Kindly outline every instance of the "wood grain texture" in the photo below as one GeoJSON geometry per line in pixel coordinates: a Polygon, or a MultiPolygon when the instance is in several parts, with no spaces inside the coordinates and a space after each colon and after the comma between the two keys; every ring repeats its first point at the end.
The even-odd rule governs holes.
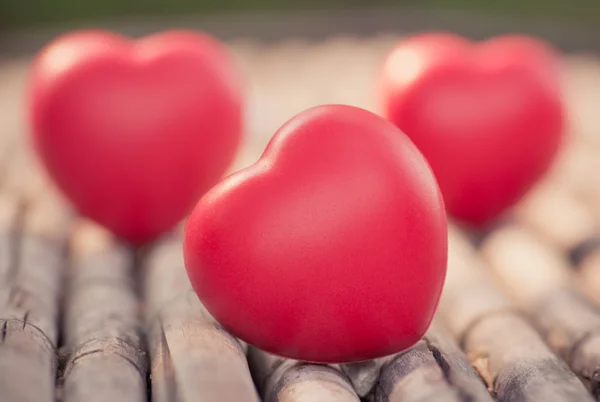
{"type": "Polygon", "coordinates": [[[359,402],[359,398],[348,379],[339,369],[339,365],[326,365],[306,363],[269,354],[257,349],[250,347],[248,354],[249,364],[260,394],[264,402],[359,402]]]}
{"type": "Polygon", "coordinates": [[[68,213],[52,191],[39,191],[46,186],[23,136],[26,131],[24,116],[24,84],[27,73],[26,64],[18,61],[0,64],[0,107],[2,119],[0,130],[0,230],[0,400],[10,402],[53,402],[55,398],[55,376],[57,369],[58,324],[62,274],[65,263],[65,251],[68,213]]]}
{"type": "Polygon", "coordinates": [[[9,177],[9,170],[10,164],[22,149],[23,138],[21,137],[26,131],[24,115],[25,93],[24,89],[26,79],[28,72],[28,66],[26,60],[0,60],[0,114],[2,118],[2,123],[0,126],[0,181],[5,182],[9,177]]]}
{"type": "Polygon", "coordinates": [[[504,294],[500,292],[486,271],[487,267],[478,257],[476,252],[462,234],[452,227],[449,234],[450,248],[447,280],[439,310],[440,317],[468,354],[471,361],[494,395],[500,401],[520,402],[531,401],[592,401],[592,397],[576,376],[545,344],[543,340],[524,318],[517,313],[504,294]]]}
{"type": "Polygon", "coordinates": [[[52,198],[45,198],[31,203],[18,220],[13,235],[8,272],[0,286],[0,294],[6,295],[0,306],[0,394],[3,400],[14,402],[53,402],[55,398],[55,377],[57,366],[56,350],[58,338],[59,303],[62,272],[65,265],[65,247],[68,215],[52,198]]]}
{"type": "Polygon", "coordinates": [[[66,295],[64,327],[64,342],[69,353],[63,376],[63,402],[147,402],[147,358],[142,338],[139,302],[135,293],[132,251],[115,241],[108,233],[91,223],[80,221],[71,234],[71,262],[66,279],[66,295]]]}
{"type": "Polygon", "coordinates": [[[597,186],[597,176],[587,173],[600,169],[598,161],[600,150],[588,146],[582,141],[574,141],[567,149],[553,175],[546,179],[547,184],[538,187],[533,194],[527,197],[517,211],[517,221],[531,230],[567,256],[571,264],[575,269],[575,280],[586,296],[597,304],[600,304],[600,206],[600,193],[597,186]]]}
{"type": "Polygon", "coordinates": [[[600,150],[595,150],[585,145],[583,139],[569,144],[553,173],[518,205],[513,214],[516,222],[534,233],[564,255],[573,270],[573,279],[588,299],[600,306],[600,218],[594,191],[589,188],[594,186],[594,176],[587,174],[581,176],[588,169],[596,170],[600,167],[594,155],[600,155],[600,150]]]}
{"type": "Polygon", "coordinates": [[[600,177],[595,174],[600,166],[598,159],[599,150],[581,141],[573,140],[568,143],[562,153],[561,157],[548,180],[552,180],[552,182],[577,198],[588,205],[590,211],[596,218],[600,217],[600,207],[597,203],[600,198],[600,177]]]}
{"type": "MultiPolygon", "coordinates": [[[[2,186],[4,192],[27,202],[34,199],[46,197],[46,190],[52,193],[57,197],[54,187],[50,187],[42,170],[38,160],[30,149],[22,142],[26,140],[22,137],[11,151],[9,163],[7,167],[2,186]]],[[[63,204],[66,200],[62,199],[63,204]]]]}
{"type": "Polygon", "coordinates": [[[594,244],[585,252],[585,258],[581,258],[579,262],[577,280],[578,284],[589,300],[593,301],[597,306],[600,305],[600,247],[595,244],[600,243],[600,238],[593,238],[589,240],[594,244]]]}
{"type": "Polygon", "coordinates": [[[0,193],[0,290],[0,311],[9,301],[9,295],[8,288],[16,271],[15,265],[17,253],[17,234],[16,232],[19,221],[19,214],[20,212],[19,205],[15,198],[0,193]]]}
{"type": "Polygon", "coordinates": [[[476,402],[493,401],[482,380],[464,353],[443,327],[435,319],[424,338],[429,349],[443,371],[446,380],[451,384],[462,401],[476,402]]]}
{"type": "Polygon", "coordinates": [[[152,400],[156,402],[193,402],[212,401],[235,402],[258,402],[259,398],[248,368],[244,347],[239,341],[224,330],[206,311],[190,287],[183,263],[180,236],[174,236],[163,241],[144,258],[143,271],[147,329],[151,362],[152,400]]]}
{"type": "Polygon", "coordinates": [[[394,360],[397,356],[397,354],[386,356],[381,358],[369,360],[361,362],[343,364],[339,365],[340,370],[345,374],[350,381],[358,395],[362,398],[370,394],[374,389],[379,380],[382,368],[388,363],[394,360]]]}
{"type": "Polygon", "coordinates": [[[409,401],[432,400],[467,401],[474,402],[481,401],[491,402],[492,399],[484,384],[459,347],[438,322],[434,320],[423,340],[410,350],[390,356],[370,361],[341,365],[342,370],[347,374],[359,395],[363,397],[368,396],[372,399],[383,402],[396,400],[409,401]]]}
{"type": "Polygon", "coordinates": [[[592,391],[597,395],[600,387],[600,325],[600,312],[589,303],[575,286],[566,260],[562,254],[546,242],[536,237],[531,231],[515,225],[510,225],[499,229],[488,237],[482,246],[482,253],[506,291],[535,324],[553,350],[560,355],[581,378],[585,379],[592,391]]]}
{"type": "Polygon", "coordinates": [[[374,402],[402,401],[411,402],[458,402],[468,400],[462,398],[459,392],[447,380],[443,371],[425,340],[421,340],[413,347],[399,356],[383,368],[375,392],[374,402]]]}
{"type": "Polygon", "coordinates": [[[551,177],[543,183],[539,185],[523,200],[516,207],[513,212],[516,221],[536,232],[537,235],[552,243],[555,248],[566,254],[571,254],[585,242],[600,232],[594,216],[580,199],[560,185],[556,184],[551,177]]]}

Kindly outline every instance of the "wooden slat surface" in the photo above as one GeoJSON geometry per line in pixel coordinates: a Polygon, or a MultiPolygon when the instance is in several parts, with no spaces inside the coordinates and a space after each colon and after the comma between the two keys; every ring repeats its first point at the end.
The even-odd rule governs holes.
{"type": "Polygon", "coordinates": [[[596,172],[600,167],[598,162],[599,150],[590,145],[588,140],[576,138],[572,142],[568,150],[561,159],[560,168],[547,178],[544,184],[539,186],[533,193],[526,198],[515,214],[515,220],[532,231],[539,237],[548,242],[550,247],[563,254],[574,268],[574,279],[589,299],[600,305],[600,199],[593,182],[597,179],[594,175],[585,172],[596,172]],[[581,176],[588,176],[587,180],[581,176]],[[547,219],[550,215],[554,219],[547,219]]]}
{"type": "Polygon", "coordinates": [[[69,350],[63,376],[63,402],[147,402],[147,357],[142,336],[140,301],[135,291],[133,257],[133,252],[115,241],[105,232],[89,222],[78,222],[71,234],[71,263],[66,277],[64,331],[64,345],[69,350]]]}
{"type": "Polygon", "coordinates": [[[53,402],[55,395],[55,379],[57,371],[57,360],[59,305],[62,284],[61,277],[65,264],[66,224],[57,205],[50,203],[48,199],[40,199],[28,204],[22,211],[22,218],[18,220],[13,232],[14,237],[7,253],[10,257],[10,266],[0,286],[0,293],[4,296],[0,307],[1,338],[0,346],[0,392],[7,401],[16,402],[53,402]]]}
{"type": "Polygon", "coordinates": [[[415,347],[404,353],[400,354],[382,368],[375,391],[375,401],[380,402],[397,401],[417,402],[426,401],[489,402],[493,401],[478,375],[458,346],[440,325],[434,322],[424,338],[415,347]]]}
{"type": "MultiPolygon", "coordinates": [[[[183,266],[180,229],[143,250],[131,251],[94,224],[73,217],[65,201],[57,195],[29,150],[23,105],[28,60],[3,60],[0,65],[0,116],[5,117],[0,128],[0,402],[117,402],[121,401],[188,402],[304,402],[389,402],[592,401],[600,395],[600,121],[597,110],[600,99],[600,59],[590,54],[565,57],[567,100],[572,115],[569,141],[556,167],[510,216],[510,221],[483,239],[477,250],[454,225],[451,231],[449,272],[439,312],[425,338],[408,351],[372,361],[338,365],[314,365],[277,357],[245,345],[220,327],[193,294],[183,266]]],[[[399,38],[395,34],[370,37],[336,36],[318,42],[295,38],[264,44],[246,37],[228,43],[248,82],[247,135],[231,172],[256,161],[275,130],[290,117],[306,108],[323,103],[345,103],[377,111],[375,80],[383,56],[399,38]]]]}
{"type": "Polygon", "coordinates": [[[25,139],[22,103],[24,96],[22,81],[26,75],[24,65],[15,62],[0,70],[0,101],[3,123],[0,132],[0,200],[2,220],[0,231],[1,266],[0,277],[0,399],[12,402],[51,402],[55,400],[58,361],[60,302],[62,294],[62,276],[66,263],[66,242],[68,234],[69,211],[40,175],[25,139]]]}
{"type": "Polygon", "coordinates": [[[483,254],[505,290],[527,315],[540,331],[550,346],[571,366],[572,370],[587,381],[592,391],[597,391],[600,378],[600,312],[589,303],[574,285],[566,259],[557,251],[525,229],[514,226],[509,226],[496,230],[483,244],[483,254]]]}
{"type": "Polygon", "coordinates": [[[488,268],[462,233],[453,229],[450,233],[450,253],[447,279],[439,311],[445,322],[459,341],[484,380],[499,401],[521,402],[530,401],[592,401],[591,397],[575,374],[549,349],[533,327],[518,313],[513,305],[494,283],[488,272],[488,268]]]}
{"type": "Polygon", "coordinates": [[[266,353],[254,348],[249,349],[249,361],[254,378],[264,402],[359,402],[359,398],[347,377],[341,372],[337,366],[309,364],[279,357],[266,353]]]}
{"type": "Polygon", "coordinates": [[[151,362],[152,400],[158,402],[189,402],[218,401],[255,402],[259,399],[250,375],[243,345],[219,326],[206,311],[190,287],[183,264],[180,236],[173,236],[158,246],[145,257],[142,275],[144,283],[146,325],[151,362]]]}

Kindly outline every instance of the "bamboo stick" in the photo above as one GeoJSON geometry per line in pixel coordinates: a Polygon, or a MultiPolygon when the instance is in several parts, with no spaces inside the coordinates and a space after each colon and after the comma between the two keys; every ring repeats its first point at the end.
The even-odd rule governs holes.
{"type": "Polygon", "coordinates": [[[359,398],[347,377],[340,372],[338,365],[328,365],[310,364],[273,355],[254,348],[250,347],[248,357],[251,370],[260,393],[264,402],[359,402],[359,398]]]}
{"type": "Polygon", "coordinates": [[[138,297],[135,293],[132,252],[114,240],[107,232],[88,222],[80,222],[71,235],[72,260],[67,277],[64,329],[65,345],[69,352],[64,373],[63,402],[147,402],[147,359],[142,338],[138,297]]]}
{"type": "Polygon", "coordinates": [[[598,390],[600,375],[600,329],[600,313],[584,297],[575,286],[566,259],[546,242],[536,237],[531,231],[515,225],[509,225],[498,230],[487,238],[482,247],[482,252],[496,276],[513,299],[535,324],[548,343],[569,365],[573,371],[586,381],[592,391],[598,390]]]}
{"type": "Polygon", "coordinates": [[[555,354],[547,347],[542,339],[531,326],[515,309],[503,293],[499,291],[486,271],[486,266],[478,257],[475,251],[462,234],[452,227],[449,234],[450,248],[447,280],[440,305],[439,313],[444,322],[469,355],[470,359],[498,401],[522,402],[529,401],[588,401],[593,400],[581,382],[555,354]]]}
{"type": "Polygon", "coordinates": [[[146,322],[151,362],[152,398],[154,402],[222,401],[227,402],[258,402],[259,399],[250,374],[243,346],[239,341],[221,328],[207,312],[191,289],[183,264],[180,236],[175,236],[162,242],[145,257],[142,269],[146,307],[146,322]]]}
{"type": "Polygon", "coordinates": [[[55,378],[57,367],[57,359],[59,303],[62,271],[65,264],[66,218],[54,204],[45,199],[37,202],[24,212],[23,219],[17,222],[8,254],[10,260],[8,269],[0,286],[0,294],[5,295],[0,306],[0,394],[3,400],[14,402],[55,402],[55,378]]]}

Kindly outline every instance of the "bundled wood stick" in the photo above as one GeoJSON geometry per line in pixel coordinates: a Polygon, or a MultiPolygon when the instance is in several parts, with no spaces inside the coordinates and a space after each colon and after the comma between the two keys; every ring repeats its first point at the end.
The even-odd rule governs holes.
{"type": "Polygon", "coordinates": [[[577,253],[577,281],[579,286],[590,300],[594,301],[596,305],[600,305],[600,234],[596,235],[596,236],[589,238],[576,249],[577,253]]]}
{"type": "Polygon", "coordinates": [[[382,369],[381,376],[376,388],[374,401],[378,402],[399,401],[418,402],[416,401],[449,402],[467,401],[451,385],[446,379],[443,371],[428,346],[425,340],[421,340],[416,345],[388,364],[382,369]]]}
{"type": "Polygon", "coordinates": [[[361,362],[341,364],[337,367],[348,377],[356,392],[362,399],[374,391],[374,388],[379,381],[382,368],[388,363],[394,360],[399,355],[397,354],[374,359],[361,362]]]}
{"type": "Polygon", "coordinates": [[[38,198],[42,198],[46,196],[43,192],[47,191],[54,192],[53,188],[49,188],[41,169],[38,160],[29,149],[27,149],[23,143],[17,143],[14,148],[14,152],[10,156],[9,163],[6,170],[5,177],[0,176],[3,180],[2,186],[4,192],[20,199],[28,201],[38,198]]]}
{"type": "Polygon", "coordinates": [[[529,315],[552,348],[569,364],[573,371],[586,381],[593,392],[598,393],[600,374],[600,312],[591,306],[573,284],[567,262],[560,253],[525,229],[512,225],[502,228],[490,235],[482,245],[482,251],[496,275],[518,305],[529,315]]]}
{"type": "Polygon", "coordinates": [[[327,365],[311,364],[275,356],[251,347],[248,356],[250,366],[260,393],[264,402],[359,402],[359,398],[347,377],[340,372],[338,365],[327,365]]]}
{"type": "Polygon", "coordinates": [[[64,339],[69,355],[64,372],[63,402],[147,402],[147,363],[141,337],[141,326],[138,300],[134,289],[132,252],[114,240],[105,231],[90,223],[81,221],[71,235],[71,249],[72,259],[67,277],[67,299],[65,304],[64,339]]]}
{"type": "Polygon", "coordinates": [[[14,402],[53,402],[55,398],[55,377],[57,365],[56,351],[58,331],[59,301],[62,271],[65,264],[66,224],[67,217],[54,201],[47,198],[36,202],[25,212],[14,233],[14,239],[7,254],[10,258],[9,266],[0,285],[0,295],[8,296],[0,304],[0,394],[2,400],[14,402]]]}
{"type": "Polygon", "coordinates": [[[183,264],[180,236],[174,236],[161,243],[144,258],[143,272],[146,307],[146,320],[151,361],[152,400],[156,402],[181,402],[204,401],[240,402],[258,402],[259,398],[250,374],[244,348],[240,342],[224,330],[206,311],[191,288],[183,264]]]}
{"type": "Polygon", "coordinates": [[[539,237],[546,241],[563,254],[576,269],[574,273],[574,278],[587,297],[600,304],[600,224],[588,206],[581,200],[575,197],[573,193],[562,187],[553,183],[548,183],[539,187],[516,208],[514,214],[519,224],[534,232],[539,237]]]}
{"type": "MultiPolygon", "coordinates": [[[[595,149],[582,142],[578,142],[572,145],[572,150],[564,159],[560,173],[556,181],[562,190],[578,201],[577,208],[587,214],[589,222],[595,226],[595,233],[590,234],[571,250],[572,262],[577,266],[578,280],[580,286],[589,298],[600,304],[600,181],[596,173],[600,167],[598,160],[600,149],[595,149]]],[[[558,212],[562,214],[563,210],[558,212]]]]}
{"type": "Polygon", "coordinates": [[[538,186],[523,200],[515,207],[513,214],[519,223],[532,229],[539,236],[550,242],[563,253],[567,254],[576,253],[578,248],[589,239],[593,238],[596,234],[600,232],[599,227],[594,216],[581,200],[577,199],[573,194],[551,180],[548,180],[538,186]]]}
{"type": "Polygon", "coordinates": [[[557,167],[541,186],[537,187],[516,209],[516,217],[519,222],[532,230],[567,255],[572,265],[577,268],[575,278],[587,297],[600,304],[600,195],[598,178],[594,174],[600,167],[598,160],[599,150],[589,147],[582,141],[575,140],[569,144],[562,156],[557,167]]]}
{"type": "MultiPolygon", "coordinates": [[[[19,211],[19,206],[16,200],[12,197],[0,193],[0,289],[6,290],[13,274],[14,270],[16,251],[15,246],[17,242],[16,227],[18,225],[19,211]]],[[[0,294],[0,309],[8,303],[9,293],[3,290],[0,294]]]]}
{"type": "Polygon", "coordinates": [[[4,171],[7,152],[11,150],[17,142],[22,142],[21,137],[26,131],[23,106],[25,103],[26,92],[25,88],[26,78],[29,73],[26,60],[2,60],[0,63],[0,109],[2,117],[2,124],[0,127],[0,177],[4,171]]]}
{"type": "Polygon", "coordinates": [[[411,402],[426,401],[459,401],[464,402],[493,401],[483,383],[456,344],[449,337],[440,326],[434,323],[424,338],[416,346],[405,352],[400,354],[383,367],[375,394],[375,402],[385,402],[398,400],[411,402]]]}
{"type": "Polygon", "coordinates": [[[568,133],[578,141],[584,142],[589,146],[598,148],[600,145],[600,136],[598,135],[600,127],[598,123],[597,106],[598,93],[600,93],[600,65],[598,55],[593,53],[580,53],[576,54],[572,54],[562,59],[568,73],[564,75],[565,81],[565,87],[566,103],[569,109],[569,127],[572,132],[568,133]]]}
{"type": "Polygon", "coordinates": [[[370,361],[341,365],[342,371],[348,375],[359,396],[366,397],[373,388],[371,395],[378,401],[392,401],[396,400],[411,401],[431,400],[450,401],[492,401],[491,396],[476,372],[458,346],[438,323],[434,321],[422,341],[408,351],[394,355],[370,361]]]}
{"type": "Polygon", "coordinates": [[[447,280],[440,305],[439,314],[453,335],[458,339],[489,388],[499,401],[521,402],[526,401],[592,401],[592,397],[576,376],[568,368],[546,345],[543,340],[524,318],[517,313],[504,295],[496,287],[486,272],[486,268],[468,241],[457,230],[450,228],[450,248],[447,280]]]}
{"type": "Polygon", "coordinates": [[[446,379],[453,387],[462,401],[478,402],[479,401],[491,401],[492,399],[482,380],[458,345],[438,322],[435,319],[424,338],[429,349],[443,371],[446,379]]]}
{"type": "Polygon", "coordinates": [[[596,219],[600,218],[600,189],[600,178],[596,173],[600,167],[600,164],[598,160],[599,150],[592,148],[581,142],[573,141],[566,148],[557,166],[547,180],[551,180],[564,191],[571,194],[584,203],[587,207],[589,211],[596,219]]]}

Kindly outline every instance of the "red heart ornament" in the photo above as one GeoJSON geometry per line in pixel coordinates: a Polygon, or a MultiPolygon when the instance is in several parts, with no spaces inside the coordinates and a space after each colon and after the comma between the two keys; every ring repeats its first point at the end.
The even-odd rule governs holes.
{"type": "Polygon", "coordinates": [[[533,38],[522,36],[504,36],[480,43],[472,43],[463,38],[447,34],[433,33],[416,36],[402,42],[389,54],[384,64],[380,87],[384,115],[408,135],[430,163],[442,192],[449,215],[474,226],[484,226],[514,204],[544,175],[554,160],[563,138],[565,114],[559,79],[558,57],[548,45],[533,38]]]}
{"type": "Polygon", "coordinates": [[[117,235],[136,244],[144,243],[170,229],[189,213],[200,196],[217,182],[233,159],[241,138],[242,126],[241,86],[232,62],[221,43],[209,36],[183,31],[166,32],[134,41],[103,31],[82,31],[61,37],[46,47],[37,58],[32,72],[29,110],[35,148],[47,170],[58,186],[80,212],[111,230],[117,235]]]}
{"type": "Polygon", "coordinates": [[[185,263],[192,285],[205,306],[224,327],[248,343],[269,352],[295,359],[316,362],[344,362],[371,359],[404,350],[418,341],[430,324],[445,278],[447,254],[447,228],[443,200],[428,164],[410,140],[393,125],[375,114],[350,106],[328,105],[310,109],[293,118],[280,128],[257,163],[228,177],[210,190],[198,203],[186,224],[184,246],[185,263]]]}

